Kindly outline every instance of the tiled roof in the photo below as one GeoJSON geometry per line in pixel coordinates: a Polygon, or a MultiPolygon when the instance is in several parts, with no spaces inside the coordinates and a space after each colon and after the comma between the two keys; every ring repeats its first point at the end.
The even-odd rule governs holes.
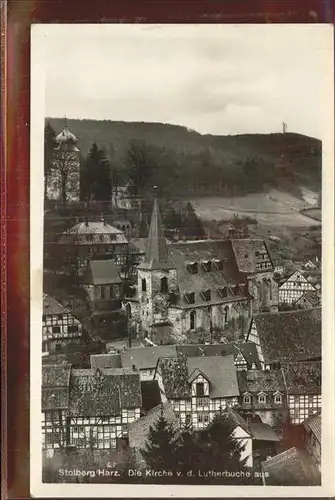
{"type": "Polygon", "coordinates": [[[261,441],[267,441],[278,442],[281,440],[280,439],[276,432],[268,424],[256,422],[252,422],[250,423],[249,424],[249,429],[251,434],[254,439],[261,441]]]}
{"type": "Polygon", "coordinates": [[[275,391],[284,392],[285,390],[285,383],[283,375],[281,370],[272,370],[268,371],[260,370],[249,370],[247,371],[238,371],[237,375],[239,387],[241,394],[248,392],[252,394],[257,394],[262,391],[274,393],[275,391]]]}
{"type": "Polygon", "coordinates": [[[46,365],[42,366],[42,411],[52,410],[67,409],[69,406],[69,382],[70,380],[71,364],[63,363],[58,365],[46,365]]]}
{"type": "Polygon", "coordinates": [[[119,230],[103,221],[98,222],[80,222],[64,233],[60,240],[60,244],[78,244],[82,245],[103,244],[107,244],[111,245],[116,244],[127,244],[128,242],[122,230],[119,230]]]}
{"type": "Polygon", "coordinates": [[[191,376],[197,371],[205,376],[210,381],[210,398],[216,398],[232,397],[239,395],[239,392],[236,373],[236,369],[233,356],[229,355],[222,357],[207,357],[207,356],[191,358],[187,358],[183,355],[176,358],[161,358],[159,365],[166,396],[169,399],[179,399],[191,397],[191,385],[188,381],[191,376]]]}
{"type": "Polygon", "coordinates": [[[273,486],[311,486],[320,484],[320,474],[316,466],[311,457],[308,456],[307,453],[294,447],[275,456],[262,463],[262,470],[270,475],[265,479],[266,485],[273,486]]]}
{"type": "Polygon", "coordinates": [[[224,287],[233,287],[238,284],[244,285],[245,279],[238,270],[234,254],[232,250],[231,241],[227,240],[203,240],[199,241],[191,241],[169,244],[168,249],[171,260],[174,264],[176,269],[180,296],[180,305],[187,307],[204,306],[212,304],[219,304],[236,300],[246,299],[246,291],[240,290],[236,290],[236,294],[223,298],[218,294],[218,290],[224,287]],[[213,265],[210,271],[204,271],[202,264],[209,261],[220,261],[223,269],[217,270],[213,265]],[[195,303],[188,305],[184,300],[184,293],[195,292],[195,303]],[[204,301],[200,294],[207,290],[211,290],[211,299],[208,301],[204,301]],[[187,266],[193,263],[198,263],[198,268],[197,273],[192,274],[189,270],[187,266]]]}
{"type": "Polygon", "coordinates": [[[241,352],[247,363],[248,367],[251,367],[254,362],[257,368],[261,369],[260,361],[257,353],[256,344],[252,342],[235,342],[237,343],[217,344],[209,344],[211,345],[201,344],[179,345],[176,347],[178,352],[182,353],[189,357],[206,356],[224,356],[228,354],[233,354],[235,357],[241,352]]]}
{"type": "Polygon", "coordinates": [[[87,271],[85,273],[82,280],[84,283],[96,285],[105,285],[118,284],[122,283],[117,266],[113,260],[96,260],[89,262],[87,271]]]}
{"type": "Polygon", "coordinates": [[[246,432],[250,435],[250,432],[249,427],[247,423],[241,415],[234,410],[230,408],[227,412],[227,417],[229,424],[230,422],[231,431],[235,429],[237,425],[238,426],[239,426],[246,432]]]}
{"type": "Polygon", "coordinates": [[[120,413],[121,409],[133,408],[141,406],[141,395],[139,374],[128,370],[117,369],[94,370],[90,369],[72,370],[70,382],[70,414],[78,416],[103,416],[116,415],[120,413]]]}
{"type": "Polygon", "coordinates": [[[92,355],[90,356],[90,360],[91,368],[93,369],[97,369],[120,368],[122,367],[121,360],[121,356],[118,352],[117,354],[100,354],[92,355]]]}
{"type": "Polygon", "coordinates": [[[180,427],[176,416],[169,402],[167,402],[162,405],[159,405],[149,411],[146,416],[140,418],[133,423],[129,425],[129,429],[128,433],[129,439],[129,447],[139,450],[145,448],[150,429],[150,427],[154,426],[160,417],[162,415],[177,433],[180,427]]]}
{"type": "Polygon", "coordinates": [[[299,304],[303,299],[306,299],[312,307],[316,307],[320,305],[320,298],[317,292],[315,291],[309,290],[311,291],[306,291],[299,299],[295,301],[295,304],[299,304]]]}
{"type": "Polygon", "coordinates": [[[321,308],[298,310],[273,313],[264,313],[256,315],[254,319],[264,356],[265,363],[269,363],[277,361],[287,361],[306,360],[319,357],[321,356],[321,308]]]}
{"type": "Polygon", "coordinates": [[[172,345],[161,345],[163,346],[147,347],[138,347],[130,348],[121,353],[121,363],[122,367],[127,368],[131,368],[134,364],[138,370],[145,369],[152,369],[156,368],[157,362],[160,357],[176,357],[177,353],[176,346],[172,345]]]}
{"type": "Polygon", "coordinates": [[[306,362],[288,363],[282,364],[282,370],[286,384],[288,394],[321,394],[321,381],[322,371],[321,362],[312,361],[310,362],[306,362]]]}
{"type": "Polygon", "coordinates": [[[143,411],[148,411],[161,403],[161,395],[159,385],[157,380],[148,380],[146,381],[141,381],[142,406],[143,411]]]}
{"type": "Polygon", "coordinates": [[[321,443],[321,413],[320,411],[315,414],[311,416],[303,422],[303,424],[306,429],[307,430],[311,430],[312,432],[315,436],[317,440],[321,443]]]}
{"type": "Polygon", "coordinates": [[[273,267],[270,256],[268,250],[264,241],[260,239],[232,239],[231,242],[236,258],[237,265],[240,272],[245,273],[254,273],[259,271],[256,265],[261,263],[270,262],[272,266],[268,268],[273,271],[273,267]],[[262,256],[265,255],[265,258],[262,256]]]}
{"type": "Polygon", "coordinates": [[[52,297],[50,295],[44,294],[43,295],[43,315],[50,315],[65,314],[69,313],[69,310],[67,309],[61,304],[52,297]]]}

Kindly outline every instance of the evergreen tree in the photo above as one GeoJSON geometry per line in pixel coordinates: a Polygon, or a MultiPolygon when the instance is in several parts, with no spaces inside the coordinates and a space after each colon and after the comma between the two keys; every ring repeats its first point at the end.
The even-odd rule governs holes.
{"type": "Polygon", "coordinates": [[[182,229],[183,235],[187,238],[197,238],[201,239],[206,237],[205,231],[200,220],[196,214],[192,204],[188,201],[186,208],[186,213],[184,217],[182,223],[182,229]]]}
{"type": "Polygon", "coordinates": [[[156,470],[174,470],[176,465],[176,454],[178,447],[178,438],[176,433],[172,427],[168,423],[162,414],[153,427],[150,427],[148,439],[145,448],[141,450],[141,452],[148,466],[156,470]]]}
{"type": "Polygon", "coordinates": [[[47,122],[44,129],[44,195],[47,199],[47,191],[48,181],[51,174],[52,174],[53,164],[55,156],[55,152],[57,144],[55,138],[56,140],[56,133],[52,126],[47,122]]]}
{"type": "Polygon", "coordinates": [[[110,199],[111,187],[110,164],[103,150],[99,149],[96,143],[94,142],[82,167],[81,177],[82,175],[81,184],[81,193],[82,199],[86,199],[88,200],[93,199],[101,201],[106,201],[110,199]]]}

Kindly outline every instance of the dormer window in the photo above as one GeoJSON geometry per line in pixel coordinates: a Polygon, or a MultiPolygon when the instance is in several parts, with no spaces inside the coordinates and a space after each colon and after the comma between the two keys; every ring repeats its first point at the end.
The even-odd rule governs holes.
{"type": "Polygon", "coordinates": [[[246,404],[251,404],[251,396],[249,394],[245,394],[243,397],[243,403],[246,404]]]}
{"type": "Polygon", "coordinates": [[[202,292],[201,293],[201,297],[202,297],[204,301],[210,301],[211,299],[211,292],[208,288],[208,290],[206,290],[202,292]]]}
{"type": "Polygon", "coordinates": [[[206,272],[210,272],[212,268],[212,264],[211,261],[204,261],[203,263],[202,261],[202,266],[204,271],[206,272]]]}
{"type": "Polygon", "coordinates": [[[115,241],[116,239],[116,235],[114,234],[110,234],[109,236],[111,241],[115,241]]]}
{"type": "Polygon", "coordinates": [[[187,268],[190,273],[193,274],[197,274],[198,272],[198,265],[195,261],[194,263],[191,263],[187,264],[187,268]]]}
{"type": "Polygon", "coordinates": [[[216,260],[212,262],[212,265],[213,269],[218,270],[222,270],[223,268],[223,264],[221,260],[216,260]]]}
{"type": "Polygon", "coordinates": [[[185,300],[188,304],[194,304],[195,302],[195,293],[193,292],[189,292],[191,293],[186,293],[184,294],[185,300]]]}
{"type": "Polygon", "coordinates": [[[102,234],[100,234],[100,241],[104,241],[104,235],[102,234]]]}
{"type": "Polygon", "coordinates": [[[218,293],[221,298],[227,298],[228,294],[228,290],[227,287],[223,287],[218,289],[218,293]]]}
{"type": "Polygon", "coordinates": [[[258,396],[258,402],[261,404],[265,404],[266,402],[266,394],[264,393],[260,393],[258,396]]]}
{"type": "Polygon", "coordinates": [[[204,397],[205,393],[204,392],[204,385],[201,381],[201,383],[197,383],[196,386],[196,397],[199,398],[204,397]]]}
{"type": "Polygon", "coordinates": [[[274,396],[274,402],[277,404],[281,404],[282,402],[282,394],[280,393],[276,393],[274,396]]]}

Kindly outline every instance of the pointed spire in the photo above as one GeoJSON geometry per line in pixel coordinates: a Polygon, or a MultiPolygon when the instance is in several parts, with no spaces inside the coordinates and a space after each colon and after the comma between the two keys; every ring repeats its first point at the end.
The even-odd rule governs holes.
{"type": "Polygon", "coordinates": [[[169,260],[167,246],[162,226],[158,202],[155,197],[154,201],[149,232],[146,249],[145,259],[141,266],[142,268],[149,269],[169,269],[173,267],[169,260]]]}

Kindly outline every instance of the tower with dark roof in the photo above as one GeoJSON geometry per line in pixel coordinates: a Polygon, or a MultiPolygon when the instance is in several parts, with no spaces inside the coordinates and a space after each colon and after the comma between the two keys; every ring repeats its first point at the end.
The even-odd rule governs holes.
{"type": "Polygon", "coordinates": [[[146,251],[144,259],[138,267],[138,295],[140,306],[140,321],[142,333],[152,337],[153,341],[157,343],[163,343],[162,336],[160,332],[169,330],[168,313],[168,307],[172,296],[177,287],[177,276],[175,266],[170,260],[162,223],[158,202],[156,198],[154,200],[150,226],[146,247],[146,251]]]}

